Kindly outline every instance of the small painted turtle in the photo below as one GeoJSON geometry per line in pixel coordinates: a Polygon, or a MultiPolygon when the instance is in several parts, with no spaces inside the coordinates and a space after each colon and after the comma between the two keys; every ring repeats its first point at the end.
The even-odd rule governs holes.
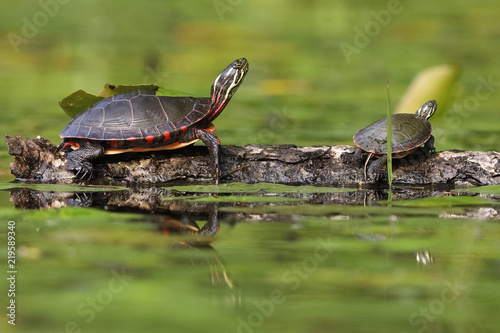
{"type": "MultiPolygon", "coordinates": [[[[434,138],[431,134],[432,128],[428,119],[433,115],[437,108],[437,102],[431,99],[413,114],[403,113],[391,115],[392,139],[392,158],[401,158],[411,153],[416,149],[423,145],[430,152],[435,152],[434,142],[434,138]]],[[[354,135],[353,139],[358,147],[356,154],[360,158],[363,152],[369,152],[365,165],[365,179],[366,177],[366,166],[372,157],[378,157],[378,159],[370,164],[369,171],[373,173],[378,173],[387,162],[387,116],[360,130],[354,135]]]]}
{"type": "Polygon", "coordinates": [[[58,147],[67,152],[66,156],[68,169],[84,175],[92,172],[92,161],[106,154],[115,154],[119,153],[177,149],[192,144],[201,139],[209,149],[215,168],[215,179],[217,183],[220,174],[219,163],[219,151],[220,141],[214,133],[212,122],[224,109],[242,82],[249,68],[248,62],[244,57],[234,61],[216,78],[212,85],[210,98],[203,98],[168,96],[157,96],[151,92],[133,92],[116,95],[98,102],[88,109],[78,114],[63,130],[59,136],[64,139],[58,147]]]}

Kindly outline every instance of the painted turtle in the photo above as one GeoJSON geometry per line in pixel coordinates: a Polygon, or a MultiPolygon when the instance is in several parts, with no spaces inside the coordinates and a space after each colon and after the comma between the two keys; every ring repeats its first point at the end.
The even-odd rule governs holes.
{"type": "MultiPolygon", "coordinates": [[[[430,152],[435,151],[434,142],[434,138],[431,134],[432,128],[428,119],[433,115],[437,108],[437,102],[431,99],[413,114],[404,113],[391,115],[392,139],[392,158],[401,158],[409,154],[422,145],[430,152]]],[[[387,116],[360,130],[354,135],[353,139],[358,147],[356,154],[360,158],[363,152],[369,152],[365,165],[365,179],[366,177],[366,167],[369,161],[373,157],[378,157],[378,159],[370,164],[369,171],[373,173],[378,173],[387,162],[387,116]]]]}
{"type": "Polygon", "coordinates": [[[249,68],[248,62],[244,57],[234,61],[216,78],[212,85],[210,98],[158,96],[151,92],[133,92],[116,95],[98,102],[88,109],[78,114],[62,131],[60,135],[63,140],[59,147],[67,152],[66,156],[68,169],[84,175],[92,173],[92,166],[91,161],[104,155],[131,152],[177,149],[192,144],[201,139],[209,149],[215,168],[215,179],[217,183],[220,174],[219,163],[219,150],[220,142],[216,135],[212,133],[215,129],[211,123],[224,109],[242,82],[249,68]]]}

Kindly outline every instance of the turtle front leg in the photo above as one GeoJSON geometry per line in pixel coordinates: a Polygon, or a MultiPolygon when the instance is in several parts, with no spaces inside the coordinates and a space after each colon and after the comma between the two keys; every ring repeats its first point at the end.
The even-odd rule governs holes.
{"type": "Polygon", "coordinates": [[[435,139],[433,135],[431,135],[429,139],[425,142],[424,146],[428,151],[428,152],[432,153],[436,151],[435,146],[434,148],[434,143],[435,139]]]}
{"type": "Polygon", "coordinates": [[[88,144],[78,149],[70,151],[66,154],[67,164],[67,169],[69,170],[76,171],[77,176],[81,175],[80,179],[83,178],[88,174],[92,174],[93,167],[90,161],[94,160],[104,155],[104,148],[99,145],[94,145],[88,144]]]}
{"type": "Polygon", "coordinates": [[[219,183],[220,171],[219,160],[220,142],[217,136],[210,131],[205,129],[192,129],[191,133],[186,132],[185,136],[182,141],[187,140],[185,141],[190,141],[194,139],[200,139],[207,147],[209,151],[211,158],[213,162],[215,174],[215,183],[217,184],[219,183]]]}
{"type": "Polygon", "coordinates": [[[364,160],[363,155],[364,155],[364,151],[358,147],[357,146],[354,153],[347,153],[347,152],[342,154],[341,157],[344,162],[355,166],[358,167],[362,166],[364,164],[364,160]]]}

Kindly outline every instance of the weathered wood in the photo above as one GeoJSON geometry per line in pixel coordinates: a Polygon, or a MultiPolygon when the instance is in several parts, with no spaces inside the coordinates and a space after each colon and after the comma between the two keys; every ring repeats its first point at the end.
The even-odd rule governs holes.
{"type": "MultiPolygon", "coordinates": [[[[86,176],[83,180],[66,169],[66,158],[58,149],[47,140],[42,138],[33,139],[16,137],[6,137],[9,152],[15,159],[11,166],[11,172],[20,181],[50,182],[59,183],[87,183],[114,184],[122,182],[131,183],[160,183],[175,180],[204,180],[211,181],[213,171],[206,147],[200,146],[193,146],[173,151],[146,153],[135,153],[107,156],[93,162],[94,169],[90,182],[86,176]]],[[[385,184],[387,179],[384,173],[377,179],[371,177],[365,182],[362,164],[353,162],[351,158],[355,149],[352,145],[300,147],[293,145],[249,145],[243,146],[221,146],[221,182],[243,182],[247,183],[266,182],[297,185],[346,186],[385,184]]],[[[500,184],[500,152],[462,151],[452,150],[429,154],[419,151],[403,159],[394,161],[393,179],[395,183],[446,185],[487,185],[500,184]]]]}

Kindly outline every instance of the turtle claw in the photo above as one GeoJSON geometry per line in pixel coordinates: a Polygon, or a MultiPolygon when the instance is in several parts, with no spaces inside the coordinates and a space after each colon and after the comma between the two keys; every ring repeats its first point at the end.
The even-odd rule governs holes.
{"type": "Polygon", "coordinates": [[[68,170],[75,171],[75,176],[80,180],[84,181],[87,176],[89,181],[92,177],[93,169],[91,162],[84,161],[80,163],[76,163],[73,161],[69,160],[68,163],[68,170]]]}
{"type": "Polygon", "coordinates": [[[79,178],[80,180],[85,181],[85,180],[85,179],[88,175],[87,181],[90,181],[92,178],[93,174],[92,169],[90,170],[84,170],[84,171],[83,175],[79,178]]]}
{"type": "Polygon", "coordinates": [[[81,168],[76,172],[75,176],[79,179],[83,181],[84,181],[87,176],[88,176],[87,180],[90,180],[92,177],[92,169],[85,168],[81,168]]]}
{"type": "Polygon", "coordinates": [[[89,180],[92,178],[93,170],[93,166],[89,160],[93,160],[105,154],[102,146],[98,145],[93,145],[86,143],[88,144],[83,145],[78,149],[67,152],[66,156],[67,162],[67,169],[75,172],[75,176],[82,181],[89,180]]]}
{"type": "Polygon", "coordinates": [[[434,146],[434,142],[435,140],[433,135],[432,134],[426,143],[425,141],[424,148],[428,150],[426,151],[429,153],[435,153],[436,151],[436,150],[434,146]]]}

